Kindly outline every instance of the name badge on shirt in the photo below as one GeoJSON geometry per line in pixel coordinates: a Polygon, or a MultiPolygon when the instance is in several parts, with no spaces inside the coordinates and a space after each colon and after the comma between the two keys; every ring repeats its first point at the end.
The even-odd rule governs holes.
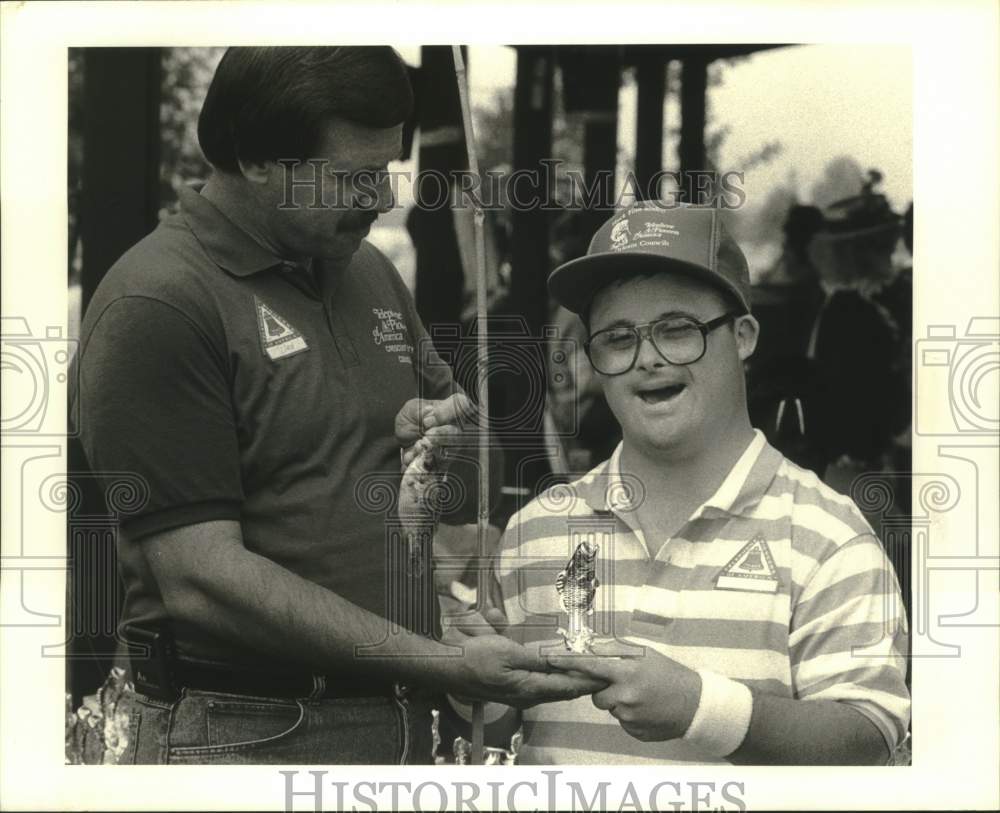
{"type": "Polygon", "coordinates": [[[270,306],[255,298],[257,308],[258,324],[263,350],[271,360],[277,360],[307,350],[308,346],[304,338],[289,322],[274,311],[270,306]]]}
{"type": "Polygon", "coordinates": [[[716,581],[716,589],[772,593],[777,592],[779,582],[773,557],[767,543],[762,536],[757,535],[730,560],[720,573],[716,581]]]}

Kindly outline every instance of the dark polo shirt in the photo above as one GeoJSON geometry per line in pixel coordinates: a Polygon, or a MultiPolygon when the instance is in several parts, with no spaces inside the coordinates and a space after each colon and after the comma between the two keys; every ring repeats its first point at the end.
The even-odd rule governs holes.
{"type": "MultiPolygon", "coordinates": [[[[445,398],[454,388],[448,367],[426,352],[425,332],[398,272],[376,248],[363,242],[347,268],[333,273],[315,260],[312,273],[271,255],[193,189],[180,192],[181,210],[125,254],[107,273],[90,303],[82,326],[79,394],[81,439],[94,472],[136,472],[149,484],[145,507],[122,522],[118,554],[126,591],[122,623],[165,618],[165,607],[137,541],[152,533],[211,520],[239,520],[245,547],[377,614],[386,615],[386,513],[357,495],[380,473],[393,490],[399,486],[399,448],[394,436],[394,418],[407,398],[445,398]]],[[[231,661],[255,661],[254,656],[199,630],[174,626],[179,649],[189,655],[231,661]]]]}

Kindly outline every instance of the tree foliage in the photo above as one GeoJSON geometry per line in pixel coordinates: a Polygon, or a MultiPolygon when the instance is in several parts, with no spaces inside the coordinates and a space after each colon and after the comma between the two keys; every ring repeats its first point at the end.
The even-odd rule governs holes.
{"type": "Polygon", "coordinates": [[[160,187],[161,210],[171,210],[176,204],[176,188],[187,183],[206,179],[210,169],[198,145],[197,132],[197,121],[203,101],[215,69],[225,50],[217,47],[203,48],[164,48],[162,54],[161,105],[160,110],[161,136],[160,187]]]}
{"type": "MultiPolygon", "coordinates": [[[[204,97],[215,69],[225,49],[218,47],[205,48],[161,48],[160,159],[160,182],[159,193],[161,214],[176,207],[176,186],[207,178],[209,168],[197,144],[197,120],[204,97]]],[[[85,104],[85,48],[70,48],[68,54],[68,169],[69,270],[71,277],[80,272],[80,211],[83,176],[85,104]]]]}

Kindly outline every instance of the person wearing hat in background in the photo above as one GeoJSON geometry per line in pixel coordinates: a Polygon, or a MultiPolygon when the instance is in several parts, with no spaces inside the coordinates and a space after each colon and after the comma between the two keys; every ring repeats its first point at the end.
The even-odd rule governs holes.
{"type": "MultiPolygon", "coordinates": [[[[892,367],[892,373],[896,386],[892,399],[895,409],[891,424],[894,433],[889,464],[895,471],[908,472],[912,470],[912,452],[911,445],[912,423],[913,281],[913,205],[912,200],[902,217],[902,240],[908,258],[889,283],[879,290],[874,297],[876,304],[884,308],[897,329],[895,362],[892,367]]],[[[909,514],[911,509],[911,497],[909,489],[896,489],[895,500],[902,514],[909,514]]]]}
{"type": "Polygon", "coordinates": [[[829,485],[846,492],[858,473],[883,470],[892,451],[894,438],[909,424],[909,359],[902,354],[909,320],[900,325],[903,308],[888,308],[880,301],[884,292],[890,289],[898,276],[891,259],[902,232],[902,220],[891,208],[885,196],[874,191],[883,176],[876,170],[871,170],[860,194],[834,202],[825,209],[823,225],[808,246],[808,254],[817,271],[824,298],[813,321],[806,352],[814,364],[814,387],[805,404],[807,434],[818,459],[817,472],[829,485]]]}
{"type": "Polygon", "coordinates": [[[784,237],[783,249],[777,264],[765,271],[753,287],[751,306],[761,327],[757,346],[747,365],[748,405],[752,423],[762,428],[770,442],[792,461],[821,475],[827,463],[824,452],[814,441],[811,422],[806,419],[805,406],[815,386],[815,363],[806,353],[810,335],[825,295],[808,251],[812,238],[824,226],[822,211],[814,206],[795,204],[788,208],[783,227],[784,237]]]}
{"type": "MultiPolygon", "coordinates": [[[[582,318],[589,336],[586,352],[623,431],[623,441],[610,458],[576,481],[543,494],[510,519],[492,579],[494,606],[450,631],[453,636],[499,632],[544,652],[553,666],[609,684],[589,698],[539,705],[522,713],[521,763],[609,763],[886,764],[909,729],[909,694],[905,683],[908,636],[897,580],[878,540],[854,504],[778,453],[748,421],[743,364],[754,351],[759,325],[749,311],[747,263],[714,209],[649,201],[636,204],[610,218],[593,236],[587,255],[558,267],[548,279],[551,296],[582,318]],[[555,627],[566,624],[566,611],[552,583],[590,527],[599,546],[591,627],[603,636],[588,654],[568,653],[555,627]]],[[[488,706],[485,717],[506,734],[516,722],[516,714],[488,706]]]]}

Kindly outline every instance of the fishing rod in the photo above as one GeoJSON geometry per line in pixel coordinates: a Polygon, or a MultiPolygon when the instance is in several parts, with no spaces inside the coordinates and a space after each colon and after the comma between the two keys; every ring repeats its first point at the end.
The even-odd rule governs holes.
{"type": "MultiPolygon", "coordinates": [[[[482,565],[489,553],[488,531],[489,527],[489,426],[487,296],[487,275],[485,245],[485,214],[479,200],[473,196],[476,267],[476,290],[477,386],[479,412],[480,416],[478,436],[478,514],[477,519],[480,565],[477,569],[477,600],[481,605],[488,589],[485,571],[482,565]]],[[[474,177],[479,178],[479,168],[469,100],[467,74],[461,46],[453,45],[452,50],[458,87],[469,168],[474,177]]],[[[472,737],[470,761],[472,765],[482,765],[485,740],[484,705],[482,701],[474,701],[472,707],[472,737]]]]}

